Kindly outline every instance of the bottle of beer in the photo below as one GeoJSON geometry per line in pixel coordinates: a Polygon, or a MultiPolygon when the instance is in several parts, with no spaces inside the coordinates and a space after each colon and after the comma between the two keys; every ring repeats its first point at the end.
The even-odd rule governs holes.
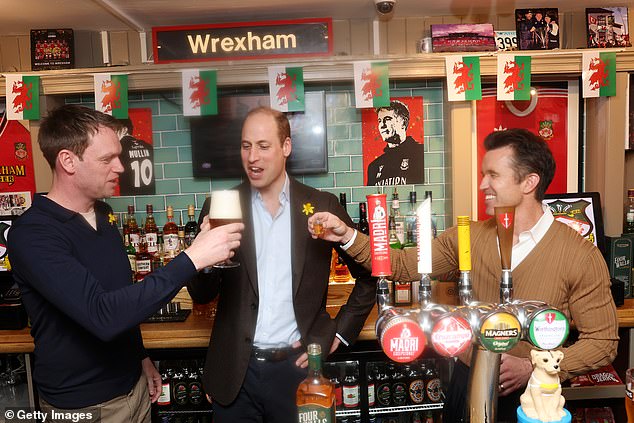
{"type": "Polygon", "coordinates": [[[426,396],[429,402],[434,403],[438,403],[442,401],[444,397],[444,393],[443,393],[440,379],[437,373],[434,365],[430,361],[425,366],[426,371],[424,376],[425,380],[426,388],[426,396]]]}
{"type": "Polygon", "coordinates": [[[131,245],[138,251],[138,247],[140,238],[140,230],[134,214],[134,205],[128,205],[128,218],[127,216],[128,224],[128,231],[131,245]]]}
{"type": "Polygon", "coordinates": [[[146,275],[152,272],[152,263],[153,259],[152,255],[148,253],[147,246],[146,235],[142,230],[141,232],[139,244],[139,247],[136,253],[136,265],[135,282],[141,282],[146,275]]]}
{"type": "Polygon", "coordinates": [[[420,368],[417,363],[412,363],[409,367],[409,371],[407,375],[408,379],[408,383],[409,403],[412,405],[416,405],[423,404],[425,399],[425,385],[422,372],[420,368]]]}
{"type": "Polygon", "coordinates": [[[172,372],[172,369],[165,369],[161,374],[162,383],[161,388],[161,393],[157,401],[157,404],[160,410],[167,410],[171,409],[171,392],[170,388],[172,372]]]}
{"type": "Polygon", "coordinates": [[[369,235],[369,224],[367,218],[367,214],[366,203],[364,202],[360,202],[359,205],[359,216],[358,228],[359,232],[363,233],[364,234],[369,235]]]}
{"type": "Polygon", "coordinates": [[[201,376],[195,367],[189,370],[187,382],[188,384],[188,398],[189,404],[195,408],[199,408],[203,402],[204,398],[203,388],[202,387],[201,376]]]}
{"type": "Polygon", "coordinates": [[[367,372],[366,377],[367,384],[368,402],[368,408],[374,408],[376,401],[375,389],[374,370],[374,363],[368,363],[366,368],[367,372]]]}
{"type": "Polygon", "coordinates": [[[145,232],[147,244],[147,249],[150,254],[155,255],[158,250],[158,228],[155,221],[153,214],[153,208],[152,204],[146,204],[146,211],[145,232]]]}
{"type": "Polygon", "coordinates": [[[628,189],[628,200],[626,208],[625,216],[625,220],[623,232],[625,234],[630,234],[634,233],[634,189],[628,189]]]}
{"type": "Polygon", "coordinates": [[[166,256],[168,261],[176,255],[175,252],[178,246],[178,227],[174,220],[174,216],[173,207],[168,205],[166,211],[167,221],[163,228],[163,236],[164,252],[166,256]]]}
{"type": "Polygon", "coordinates": [[[400,365],[393,365],[392,370],[392,386],[391,390],[392,394],[392,406],[403,406],[407,405],[408,389],[406,383],[406,378],[402,368],[400,365]]]}
{"type": "Polygon", "coordinates": [[[195,219],[195,209],[194,205],[188,205],[188,221],[185,227],[185,243],[186,247],[190,247],[199,230],[197,221],[195,219]]]}
{"type": "Polygon", "coordinates": [[[389,370],[386,363],[379,363],[376,367],[375,379],[376,393],[376,400],[379,407],[389,407],[392,405],[391,384],[391,379],[389,370]]]}
{"type": "Polygon", "coordinates": [[[174,373],[171,379],[172,381],[172,402],[176,408],[183,409],[188,403],[189,398],[187,386],[187,382],[182,368],[178,368],[174,370],[174,373]]]}
{"type": "Polygon", "coordinates": [[[296,404],[298,408],[298,422],[314,422],[335,423],[335,392],[332,383],[322,375],[321,346],[314,343],[307,346],[309,367],[308,365],[308,374],[298,387],[296,395],[296,404]]]}
{"type": "Polygon", "coordinates": [[[345,409],[358,409],[360,401],[360,391],[359,382],[356,369],[356,366],[352,364],[347,364],[345,370],[345,376],[342,383],[343,387],[343,404],[345,409]]]}
{"type": "Polygon", "coordinates": [[[332,384],[334,388],[335,392],[335,403],[336,409],[343,409],[343,395],[342,386],[340,378],[340,371],[339,366],[335,363],[330,363],[327,368],[328,370],[327,376],[332,384]]]}

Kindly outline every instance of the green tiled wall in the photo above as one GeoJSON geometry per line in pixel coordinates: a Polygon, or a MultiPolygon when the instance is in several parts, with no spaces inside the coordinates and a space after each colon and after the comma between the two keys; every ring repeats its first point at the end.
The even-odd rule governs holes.
{"type": "MultiPolygon", "coordinates": [[[[210,190],[230,188],[239,183],[240,179],[223,179],[193,178],[191,162],[192,156],[188,118],[182,116],[180,90],[171,90],[162,92],[131,92],[130,108],[146,107],[152,109],[156,189],[156,195],[112,198],[107,200],[116,213],[125,213],[129,204],[134,204],[139,220],[143,217],[146,203],[153,203],[155,218],[160,227],[166,222],[165,211],[168,204],[174,206],[176,222],[181,218],[187,220],[187,204],[195,204],[198,213],[210,190]]],[[[338,195],[341,191],[347,194],[349,214],[354,218],[358,218],[358,203],[365,200],[365,195],[378,192],[386,192],[390,200],[393,188],[363,187],[361,111],[354,107],[354,92],[351,84],[321,84],[317,86],[307,85],[307,90],[326,90],[328,149],[328,174],[296,177],[306,184],[338,195]]],[[[403,212],[409,210],[408,193],[415,188],[419,202],[423,199],[425,191],[431,190],[433,194],[433,207],[439,230],[443,230],[450,222],[450,201],[445,197],[451,191],[446,180],[448,161],[448,145],[445,141],[443,121],[443,84],[439,81],[401,82],[392,82],[391,97],[406,96],[424,96],[424,112],[425,174],[427,185],[398,186],[403,212]]],[[[66,98],[67,103],[80,102],[93,108],[94,99],[91,94],[66,98]]]]}

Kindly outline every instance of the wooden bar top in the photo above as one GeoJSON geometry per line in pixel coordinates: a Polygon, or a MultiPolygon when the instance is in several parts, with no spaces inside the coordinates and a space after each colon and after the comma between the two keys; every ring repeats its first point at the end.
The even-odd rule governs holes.
{"type": "MultiPolygon", "coordinates": [[[[148,323],[140,324],[145,347],[149,349],[176,348],[188,348],[207,347],[211,333],[212,321],[207,319],[203,316],[196,316],[192,313],[185,322],[175,323],[148,323]]],[[[0,353],[28,353],[33,351],[33,342],[29,328],[18,330],[0,330],[0,353]]],[[[620,329],[634,327],[634,299],[626,299],[624,305],[617,308],[620,329]]],[[[374,326],[377,315],[376,306],[368,318],[359,336],[359,340],[370,340],[375,339],[375,330],[374,326]]],[[[327,307],[328,312],[334,316],[339,309],[339,305],[327,307]]]]}

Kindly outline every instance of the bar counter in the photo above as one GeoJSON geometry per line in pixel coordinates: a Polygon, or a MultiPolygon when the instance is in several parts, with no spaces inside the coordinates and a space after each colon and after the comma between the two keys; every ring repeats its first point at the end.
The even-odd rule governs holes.
{"type": "MultiPolygon", "coordinates": [[[[145,323],[141,325],[141,329],[145,347],[149,349],[176,348],[188,348],[207,347],[211,331],[212,321],[202,316],[196,316],[192,313],[185,322],[177,323],[145,323]]],[[[33,351],[33,341],[28,327],[20,330],[0,330],[0,353],[29,353],[33,351]]],[[[617,308],[617,312],[620,328],[634,328],[634,299],[626,299],[624,305],[617,308]]],[[[375,339],[375,332],[374,325],[377,315],[375,307],[367,320],[362,331],[359,336],[359,340],[370,340],[375,339]]],[[[339,306],[330,306],[326,309],[333,317],[337,313],[339,306]]]]}

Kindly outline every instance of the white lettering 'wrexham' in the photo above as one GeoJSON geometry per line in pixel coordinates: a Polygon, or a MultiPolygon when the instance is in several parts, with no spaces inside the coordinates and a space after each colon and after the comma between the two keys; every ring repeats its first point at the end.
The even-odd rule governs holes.
{"type": "Polygon", "coordinates": [[[124,119],[128,118],[128,79],[127,75],[121,74],[94,74],[95,109],[104,113],[109,114],[119,119],[124,119]]]}

